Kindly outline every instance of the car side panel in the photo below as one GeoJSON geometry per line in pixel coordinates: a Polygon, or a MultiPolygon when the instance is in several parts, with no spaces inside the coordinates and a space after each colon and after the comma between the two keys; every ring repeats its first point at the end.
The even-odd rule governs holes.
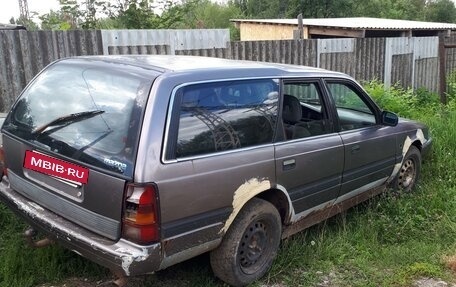
{"type": "MultiPolygon", "coordinates": [[[[168,78],[158,77],[152,89],[148,104],[150,108],[146,110],[135,173],[135,182],[155,182],[159,191],[161,232],[165,258],[185,252],[202,243],[220,239],[231,223],[235,214],[249,198],[275,185],[274,148],[272,144],[268,144],[174,160],[165,160],[163,155],[167,145],[166,130],[173,130],[177,128],[166,126],[170,123],[168,112],[173,104],[171,93],[175,87],[193,81],[190,76],[182,76],[168,78]],[[177,242],[185,242],[184,246],[177,242]]],[[[197,249],[195,253],[207,251],[197,249]]],[[[181,258],[193,256],[183,254],[181,258]]],[[[216,246],[210,245],[206,248],[212,248],[216,246]]]]}
{"type": "Polygon", "coordinates": [[[343,168],[344,156],[342,141],[339,134],[332,134],[280,143],[276,144],[276,167],[278,184],[284,187],[289,193],[296,214],[306,211],[319,205],[336,199],[340,186],[343,168]]]}
{"type": "Polygon", "coordinates": [[[344,144],[345,162],[342,182],[342,186],[339,197],[350,192],[371,184],[377,181],[388,178],[391,174],[396,163],[396,136],[391,127],[381,126],[374,126],[340,133],[344,144]]]}
{"type": "Polygon", "coordinates": [[[218,230],[221,231],[230,214],[234,209],[239,208],[251,197],[262,191],[269,189],[274,183],[274,176],[273,146],[261,147],[246,151],[240,151],[182,162],[163,165],[160,173],[156,175],[156,180],[160,193],[161,218],[163,234],[165,238],[181,235],[196,229],[215,224],[222,224],[218,230]],[[190,165],[192,170],[188,173],[182,170],[188,170],[190,165]],[[240,202],[235,200],[240,197],[244,197],[240,202]],[[192,222],[188,222],[191,217],[192,222]]]}

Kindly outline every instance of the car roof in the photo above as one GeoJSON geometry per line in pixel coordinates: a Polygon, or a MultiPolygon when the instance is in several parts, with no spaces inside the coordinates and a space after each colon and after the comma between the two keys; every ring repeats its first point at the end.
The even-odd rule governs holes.
{"type": "Polygon", "coordinates": [[[76,59],[107,62],[108,63],[137,66],[163,73],[174,73],[194,71],[203,71],[201,72],[216,71],[220,72],[237,70],[242,71],[241,75],[246,73],[255,76],[249,72],[257,72],[261,70],[263,75],[265,73],[275,76],[284,76],[295,75],[321,77],[335,76],[342,77],[348,77],[348,75],[342,73],[330,71],[314,67],[293,65],[274,63],[239,60],[233,60],[220,58],[193,56],[157,55],[117,55],[115,56],[90,56],[69,58],[74,60],[76,59]]]}

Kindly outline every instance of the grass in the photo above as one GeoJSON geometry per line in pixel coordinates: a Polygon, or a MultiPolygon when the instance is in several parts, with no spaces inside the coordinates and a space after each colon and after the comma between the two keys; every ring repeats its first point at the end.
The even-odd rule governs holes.
{"type": "MultiPolygon", "coordinates": [[[[260,282],[255,282],[253,286],[314,286],[321,284],[328,286],[411,286],[414,280],[424,277],[432,277],[454,282],[456,278],[452,270],[456,270],[456,158],[456,100],[452,99],[446,107],[439,105],[436,96],[424,91],[412,92],[394,88],[386,91],[380,83],[367,83],[365,87],[381,106],[402,116],[420,120],[429,125],[434,139],[433,152],[423,166],[420,184],[414,193],[400,195],[384,194],[283,241],[278,257],[271,270],[260,282]]],[[[57,284],[74,277],[88,278],[89,285],[68,284],[67,286],[89,286],[110,276],[108,271],[58,246],[37,250],[25,246],[21,234],[26,226],[1,204],[0,207],[0,286],[36,286],[44,283],[57,284]]],[[[207,254],[166,269],[156,274],[131,280],[134,286],[192,286],[225,286],[212,275],[207,254]]]]}

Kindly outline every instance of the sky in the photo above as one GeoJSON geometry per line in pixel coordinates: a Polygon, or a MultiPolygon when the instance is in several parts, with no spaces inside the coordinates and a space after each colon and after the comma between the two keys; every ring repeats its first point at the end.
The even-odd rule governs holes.
{"type": "MultiPolygon", "coordinates": [[[[4,24],[9,22],[12,16],[16,19],[18,18],[20,13],[19,10],[19,0],[0,0],[0,23],[4,24]]],[[[48,13],[51,9],[54,10],[59,10],[60,8],[58,0],[27,0],[29,9],[30,16],[32,16],[32,12],[36,12],[40,15],[48,13]]],[[[36,18],[34,18],[35,23],[40,21],[36,18]]],[[[78,0],[79,3],[84,2],[83,0],[78,0]]],[[[225,1],[223,0],[217,0],[220,1],[225,1]]]]}
{"type": "MultiPolygon", "coordinates": [[[[16,19],[19,17],[19,0],[0,0],[0,23],[9,23],[10,18],[13,17],[16,19]]],[[[36,12],[41,15],[49,12],[49,10],[59,10],[59,4],[58,0],[27,0],[29,9],[29,13],[36,12]]]]}
{"type": "MultiPolygon", "coordinates": [[[[19,0],[0,0],[0,23],[8,23],[12,16],[17,19],[19,16],[19,0]]],[[[27,0],[29,9],[29,13],[36,12],[40,15],[47,13],[51,10],[59,10],[59,4],[58,0],[27,0]]],[[[453,0],[454,3],[456,0],[453,0]]]]}

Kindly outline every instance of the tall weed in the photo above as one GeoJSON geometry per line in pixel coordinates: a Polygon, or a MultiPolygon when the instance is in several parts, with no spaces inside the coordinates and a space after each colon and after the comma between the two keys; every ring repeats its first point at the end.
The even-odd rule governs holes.
{"type": "Polygon", "coordinates": [[[384,84],[377,81],[364,83],[364,88],[382,109],[388,110],[396,113],[402,117],[416,119],[422,119],[423,116],[430,115],[435,115],[434,111],[440,107],[439,99],[438,95],[430,92],[424,89],[419,89],[415,91],[395,86],[389,88],[385,88],[384,84]]]}

